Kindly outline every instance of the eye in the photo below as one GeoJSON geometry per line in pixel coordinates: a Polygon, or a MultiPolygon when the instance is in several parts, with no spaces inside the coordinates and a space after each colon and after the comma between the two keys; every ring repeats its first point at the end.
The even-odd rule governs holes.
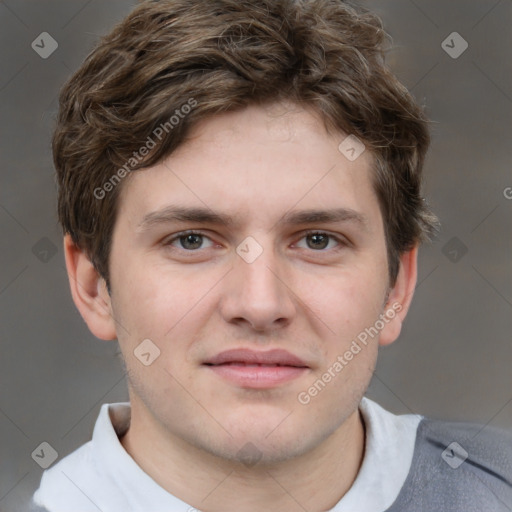
{"type": "Polygon", "coordinates": [[[188,251],[194,251],[201,248],[207,248],[202,246],[205,240],[209,240],[211,244],[207,247],[211,247],[213,244],[211,240],[205,235],[199,232],[191,231],[184,232],[178,233],[171,238],[164,242],[164,246],[170,246],[188,251]]]}
{"type": "MultiPolygon", "coordinates": [[[[347,245],[343,240],[335,236],[328,233],[317,231],[312,231],[305,234],[301,240],[305,239],[307,247],[306,248],[315,250],[322,251],[327,248],[333,248],[328,246],[332,242],[336,242],[337,245],[335,247],[347,245]]],[[[297,248],[301,245],[296,244],[297,248]]]]}

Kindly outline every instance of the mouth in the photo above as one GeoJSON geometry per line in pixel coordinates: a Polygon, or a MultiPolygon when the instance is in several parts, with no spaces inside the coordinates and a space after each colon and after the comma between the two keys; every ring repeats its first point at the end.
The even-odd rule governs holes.
{"type": "Polygon", "coordinates": [[[284,350],[276,349],[264,352],[245,349],[232,349],[234,350],[223,351],[202,364],[224,380],[243,388],[252,388],[265,389],[272,388],[298,378],[310,370],[309,366],[300,358],[284,350]]]}

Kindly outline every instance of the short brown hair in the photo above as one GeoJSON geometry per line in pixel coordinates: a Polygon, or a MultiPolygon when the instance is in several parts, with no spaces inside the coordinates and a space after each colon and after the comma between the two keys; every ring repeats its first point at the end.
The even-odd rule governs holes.
{"type": "Polygon", "coordinates": [[[60,95],[60,108],[53,140],[53,151],[59,186],[58,213],[64,232],[70,234],[74,243],[86,253],[109,287],[109,254],[121,183],[115,183],[130,171],[156,164],[174,151],[194,125],[209,116],[246,107],[251,104],[288,100],[310,107],[320,114],[329,133],[340,132],[357,136],[374,155],[374,185],[384,220],[388,253],[390,280],[394,284],[399,267],[399,255],[434,233],[437,219],[429,210],[420,192],[423,161],[430,142],[427,121],[420,107],[384,63],[385,44],[388,38],[379,19],[364,9],[336,0],[162,0],[142,2],[101,41],[63,88],[60,95]],[[135,160],[133,156],[150,137],[154,144],[143,159],[135,160]],[[170,120],[184,104],[194,104],[171,129],[170,120]],[[168,128],[161,140],[151,136],[159,126],[168,128]]]}

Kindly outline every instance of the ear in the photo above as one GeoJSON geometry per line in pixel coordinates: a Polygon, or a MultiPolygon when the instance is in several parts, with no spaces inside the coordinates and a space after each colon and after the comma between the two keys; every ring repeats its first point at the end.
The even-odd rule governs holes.
{"type": "Polygon", "coordinates": [[[76,246],[69,235],[64,236],[64,252],[67,271],[73,300],[81,315],[92,333],[98,338],[105,340],[111,340],[116,339],[115,321],[112,314],[111,299],[107,289],[105,281],[98,273],[85,253],[76,246]]]}
{"type": "Polygon", "coordinates": [[[383,313],[386,318],[385,327],[380,331],[379,344],[383,346],[389,345],[397,339],[401,331],[402,324],[406,316],[412,300],[417,280],[417,263],[418,245],[411,250],[400,255],[400,262],[398,275],[394,286],[390,289],[387,302],[383,313]]]}

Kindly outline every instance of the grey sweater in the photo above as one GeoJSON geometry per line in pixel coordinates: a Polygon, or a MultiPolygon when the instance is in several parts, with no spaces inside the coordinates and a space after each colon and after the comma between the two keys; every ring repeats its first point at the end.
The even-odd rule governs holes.
{"type": "Polygon", "coordinates": [[[386,512],[512,512],[512,434],[492,427],[466,423],[453,423],[423,418],[418,427],[415,449],[410,471],[400,493],[395,502],[386,512]]]}

